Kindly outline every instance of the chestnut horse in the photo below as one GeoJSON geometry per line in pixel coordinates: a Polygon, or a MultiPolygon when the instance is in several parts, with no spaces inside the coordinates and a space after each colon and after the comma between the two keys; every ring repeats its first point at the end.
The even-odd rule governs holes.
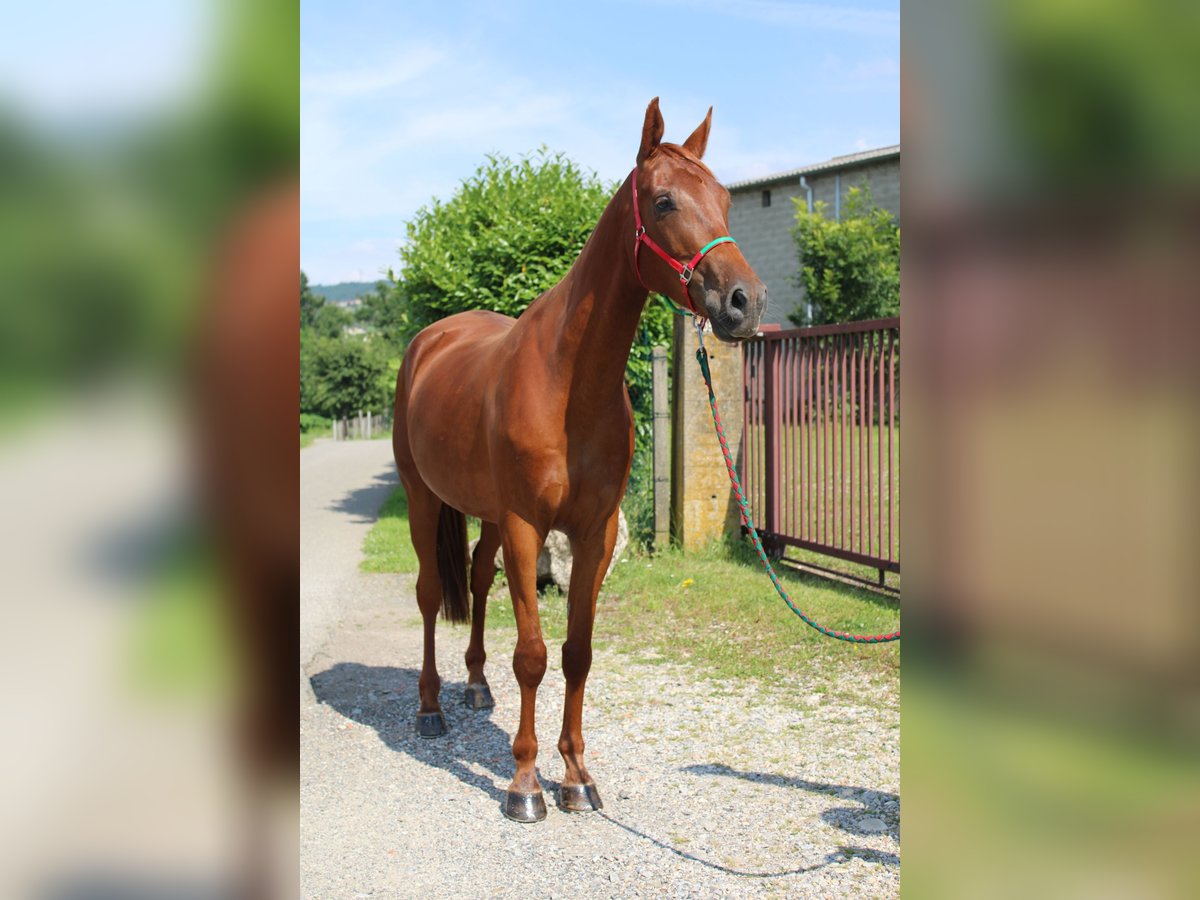
{"type": "Polygon", "coordinates": [[[730,195],[702,162],[713,110],[682,145],[660,143],[664,128],[656,97],[647,108],[636,169],[617,191],[570,271],[515,320],[489,311],[470,311],[448,317],[420,331],[406,350],[396,386],[393,451],[408,500],[412,539],[419,561],[417,597],[425,628],[417,731],[426,737],[445,733],[434,652],[435,621],[439,606],[449,621],[468,620],[465,513],[480,518],[483,528],[469,568],[474,617],[466,656],[468,705],[479,708],[493,705],[484,672],[483,626],[497,548],[502,548],[518,633],[512,665],[521,691],[520,724],[512,746],[517,771],[507,791],[505,814],[522,823],[542,820],[547,812],[536,770],[535,697],[547,665],[536,591],[536,559],[550,528],[568,536],[573,557],[562,665],[566,683],[563,724],[558,746],[565,763],[559,806],[573,812],[601,808],[599,795],[585,765],[581,723],[584,686],[589,671],[596,598],[614,548],[620,506],[631,465],[635,429],[623,375],[639,319],[650,289],[672,296],[712,323],[714,333],[730,342],[755,334],[765,303],[765,288],[726,233],[730,195]],[[643,242],[652,252],[637,254],[643,242]]]}

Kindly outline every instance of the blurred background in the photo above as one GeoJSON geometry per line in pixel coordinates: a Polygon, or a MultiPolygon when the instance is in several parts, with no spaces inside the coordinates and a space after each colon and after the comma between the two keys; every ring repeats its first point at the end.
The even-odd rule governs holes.
{"type": "Polygon", "coordinates": [[[902,316],[907,339],[904,387],[908,434],[903,463],[906,572],[903,603],[907,642],[902,681],[904,889],[911,896],[1168,897],[1198,893],[1200,634],[1194,564],[1198,527],[1197,443],[1200,427],[1200,103],[1200,8],[1195,3],[1051,0],[969,3],[912,0],[903,4],[903,183],[902,316]]]}
{"type": "Polygon", "coordinates": [[[6,896],[216,896],[286,892],[295,870],[295,718],[289,665],[294,658],[296,549],[294,441],[298,267],[298,5],[274,0],[251,4],[194,0],[162,4],[124,0],[100,5],[53,1],[6,9],[0,36],[0,499],[0,632],[8,637],[0,662],[8,736],[0,755],[0,893],[6,896]],[[245,488],[278,422],[275,407],[283,410],[289,460],[252,491],[245,488]],[[287,713],[268,709],[263,699],[283,686],[287,713]],[[273,639],[260,639],[270,619],[273,639]]]}

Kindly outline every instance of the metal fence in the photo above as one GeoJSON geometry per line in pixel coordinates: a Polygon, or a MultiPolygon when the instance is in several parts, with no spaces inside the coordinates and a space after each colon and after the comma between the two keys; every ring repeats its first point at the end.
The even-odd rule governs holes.
{"type": "Polygon", "coordinates": [[[744,344],[745,406],[741,473],[752,512],[766,544],[777,554],[791,545],[878,569],[881,585],[887,572],[899,573],[899,318],[877,320],[764,333],[744,344]]]}

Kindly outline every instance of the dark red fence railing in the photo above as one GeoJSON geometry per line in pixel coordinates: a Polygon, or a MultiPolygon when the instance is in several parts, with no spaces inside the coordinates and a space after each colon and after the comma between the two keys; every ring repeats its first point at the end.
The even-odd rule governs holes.
{"type": "Polygon", "coordinates": [[[787,546],[799,547],[878,569],[881,583],[885,572],[899,573],[899,318],[891,318],[783,331],[767,331],[744,344],[745,424],[741,472],[752,513],[766,544],[779,553],[787,546]]]}

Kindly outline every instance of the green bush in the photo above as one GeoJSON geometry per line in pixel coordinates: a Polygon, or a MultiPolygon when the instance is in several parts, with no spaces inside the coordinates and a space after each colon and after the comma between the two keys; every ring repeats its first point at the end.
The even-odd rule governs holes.
{"type": "Polygon", "coordinates": [[[652,295],[641,317],[637,338],[630,353],[626,377],[635,419],[635,450],[623,506],[632,541],[648,547],[653,539],[653,413],[652,350],[653,346],[665,346],[668,350],[668,373],[670,366],[674,315],[660,299],[652,295]]]}
{"type": "Polygon", "coordinates": [[[825,202],[816,203],[812,212],[797,198],[793,200],[797,210],[793,234],[800,256],[800,283],[813,310],[812,322],[807,322],[803,308],[791,313],[788,318],[796,325],[836,323],[894,316],[899,314],[899,226],[886,211],[873,206],[869,188],[851,188],[843,205],[841,220],[827,219],[825,202]]]}
{"type": "Polygon", "coordinates": [[[471,309],[487,309],[516,317],[538,296],[561,280],[577,257],[616,188],[585,172],[564,156],[543,150],[515,162],[503,156],[492,156],[445,202],[436,199],[416,213],[407,226],[407,241],[401,249],[402,272],[397,288],[406,316],[407,337],[447,315],[471,309]]]}
{"type": "Polygon", "coordinates": [[[302,412],[300,415],[300,432],[328,429],[332,423],[331,419],[320,415],[302,412]]]}

